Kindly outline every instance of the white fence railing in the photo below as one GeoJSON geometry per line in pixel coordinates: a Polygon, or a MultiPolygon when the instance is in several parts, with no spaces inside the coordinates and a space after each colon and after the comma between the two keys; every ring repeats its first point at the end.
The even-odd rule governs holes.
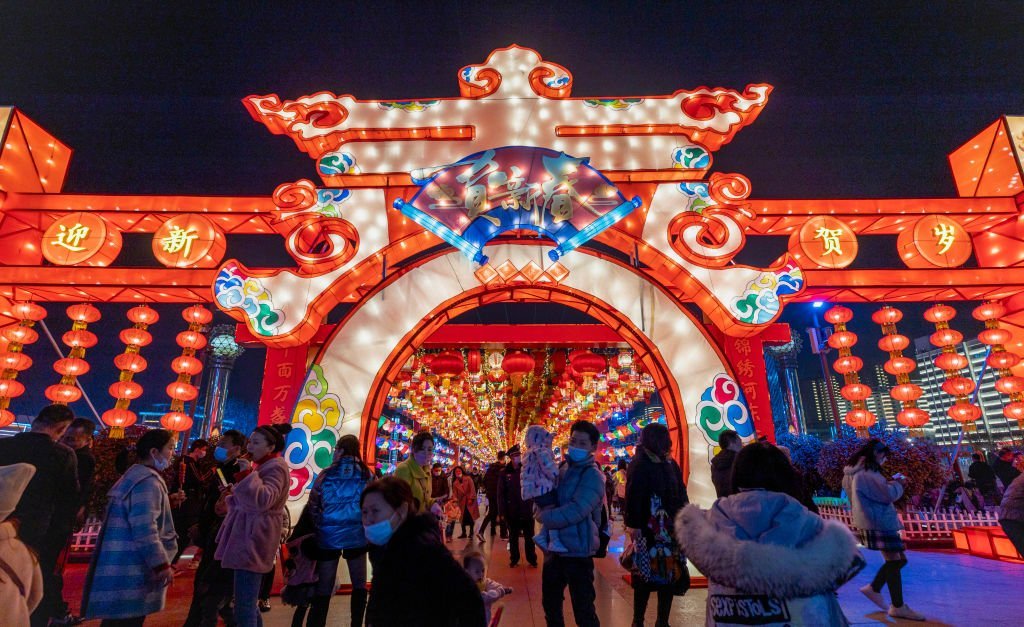
{"type": "Polygon", "coordinates": [[[95,548],[99,535],[102,524],[101,519],[94,517],[90,517],[85,522],[81,530],[73,534],[70,549],[70,555],[81,555],[90,554],[95,548]]]}
{"type": "MultiPolygon", "coordinates": [[[[942,509],[935,511],[908,510],[899,512],[899,517],[904,527],[903,535],[906,540],[930,541],[943,540],[952,540],[952,531],[969,526],[998,526],[998,517],[996,511],[967,512],[962,510],[942,509]]],[[[820,514],[823,518],[838,520],[853,529],[850,506],[837,499],[830,499],[833,503],[825,503],[823,499],[818,501],[820,514]]]]}

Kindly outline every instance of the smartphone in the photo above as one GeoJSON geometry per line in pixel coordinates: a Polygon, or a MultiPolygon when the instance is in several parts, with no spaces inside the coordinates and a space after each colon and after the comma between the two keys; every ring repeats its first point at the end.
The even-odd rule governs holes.
{"type": "Polygon", "coordinates": [[[217,468],[215,472],[218,480],[221,486],[226,488],[229,485],[221,469],[217,468]]]}

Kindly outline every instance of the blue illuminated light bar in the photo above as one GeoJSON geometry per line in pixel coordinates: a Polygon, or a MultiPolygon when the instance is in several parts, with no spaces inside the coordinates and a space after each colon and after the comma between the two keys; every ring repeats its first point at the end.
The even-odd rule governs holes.
{"type": "Polygon", "coordinates": [[[641,206],[641,201],[639,197],[633,197],[631,200],[623,203],[580,230],[574,235],[560,244],[554,249],[548,252],[548,256],[552,261],[556,261],[567,253],[579,247],[606,229],[619,221],[641,206]]]}
{"type": "Polygon", "coordinates": [[[406,216],[412,220],[459,250],[471,260],[481,265],[486,264],[488,259],[482,252],[481,248],[465,239],[446,225],[412,205],[399,198],[394,201],[393,206],[406,216]]]}

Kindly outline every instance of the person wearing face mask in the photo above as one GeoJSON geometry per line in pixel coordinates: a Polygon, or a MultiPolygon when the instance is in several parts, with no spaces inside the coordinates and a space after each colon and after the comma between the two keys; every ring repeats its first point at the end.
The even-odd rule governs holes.
{"type": "Polygon", "coordinates": [[[593,558],[600,545],[599,532],[605,493],[604,476],[595,463],[594,456],[600,436],[598,429],[589,421],[579,420],[571,425],[566,460],[560,467],[557,485],[558,506],[538,509],[537,516],[542,526],[541,533],[556,531],[566,551],[558,553],[546,552],[542,573],[542,603],[548,627],[564,627],[563,613],[564,591],[568,587],[575,620],[580,627],[597,627],[600,623],[595,610],[594,565],[593,558]]]}
{"type": "Polygon", "coordinates": [[[413,437],[410,444],[410,456],[404,461],[397,465],[393,476],[406,482],[410,486],[416,505],[415,509],[416,513],[431,512],[439,519],[443,513],[440,506],[432,497],[432,485],[431,478],[427,471],[431,464],[435,444],[434,439],[430,432],[425,429],[416,433],[413,437]]]}
{"type": "Polygon", "coordinates": [[[182,456],[175,468],[169,489],[171,494],[177,493],[184,497],[175,505],[172,497],[172,506],[175,524],[179,540],[179,547],[172,564],[176,564],[184,550],[190,545],[195,532],[193,528],[197,523],[204,504],[204,498],[210,475],[201,465],[209,450],[209,443],[201,438],[190,442],[188,454],[182,456]]]}
{"type": "MultiPolygon", "coordinates": [[[[208,485],[202,510],[198,523],[197,545],[201,548],[201,560],[195,575],[192,601],[184,627],[216,627],[219,615],[231,621],[232,613],[230,606],[233,584],[233,574],[231,570],[223,568],[220,561],[214,558],[217,546],[216,537],[226,514],[225,501],[220,499],[223,486],[218,478],[208,485]]],[[[246,437],[238,430],[227,430],[222,435],[213,453],[220,475],[226,484],[234,484],[241,470],[239,459],[245,451],[246,437]]]]}
{"type": "Polygon", "coordinates": [[[370,483],[362,493],[360,502],[363,527],[367,539],[373,546],[370,555],[373,568],[373,576],[365,623],[374,627],[420,627],[437,626],[482,627],[486,624],[484,604],[477,586],[444,545],[436,519],[431,514],[417,513],[411,488],[407,482],[392,476],[370,483]]]}
{"type": "Polygon", "coordinates": [[[534,533],[533,500],[522,498],[521,483],[522,455],[518,444],[512,446],[508,451],[509,462],[499,477],[497,496],[500,516],[506,521],[509,534],[510,567],[515,568],[520,560],[519,540],[523,537],[527,562],[532,567],[537,567],[537,556],[533,539],[534,533]]]}
{"type": "Polygon", "coordinates": [[[175,443],[172,432],[155,428],[143,434],[136,444],[138,462],[129,468],[108,493],[108,505],[85,584],[82,606],[83,617],[104,619],[101,625],[133,626],[142,625],[147,615],[160,611],[165,607],[166,590],[173,580],[171,561],[177,549],[177,543],[167,489],[161,474],[169,466],[175,443]]]}
{"type": "Polygon", "coordinates": [[[281,541],[284,522],[284,509],[288,496],[290,477],[288,466],[280,454],[285,445],[284,436],[277,430],[268,425],[257,427],[248,438],[247,449],[253,461],[238,459],[241,470],[238,483],[225,487],[227,514],[216,538],[218,545],[214,555],[221,563],[223,568],[232,569],[236,623],[241,627],[254,627],[263,623],[257,604],[261,584],[264,574],[271,570],[281,541]]]}

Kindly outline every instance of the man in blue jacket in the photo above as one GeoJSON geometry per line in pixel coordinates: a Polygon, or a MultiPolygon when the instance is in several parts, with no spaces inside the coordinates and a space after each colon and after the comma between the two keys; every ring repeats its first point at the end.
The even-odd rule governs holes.
{"type": "Polygon", "coordinates": [[[542,603],[548,627],[564,627],[563,605],[565,588],[568,587],[575,620],[580,627],[597,627],[600,623],[595,610],[594,565],[593,558],[599,547],[599,528],[605,492],[605,479],[595,462],[594,455],[601,434],[591,422],[581,420],[572,424],[566,457],[560,469],[557,490],[558,506],[538,510],[537,516],[542,526],[542,532],[555,531],[567,551],[563,553],[546,552],[542,575],[542,603]]]}

